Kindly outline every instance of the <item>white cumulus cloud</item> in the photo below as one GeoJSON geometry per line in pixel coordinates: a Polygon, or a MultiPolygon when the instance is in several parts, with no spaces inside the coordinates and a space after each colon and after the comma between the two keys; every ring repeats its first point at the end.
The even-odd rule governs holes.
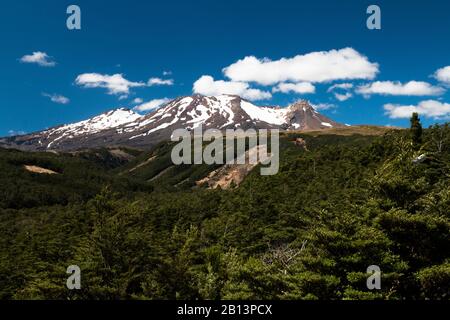
{"type": "Polygon", "coordinates": [[[208,96],[215,96],[225,94],[238,95],[246,99],[251,100],[261,100],[270,99],[272,96],[270,92],[264,91],[258,89],[250,88],[249,84],[244,82],[226,81],[220,80],[216,80],[212,77],[207,75],[203,75],[194,83],[193,88],[194,93],[196,93],[208,96]]]}
{"type": "Polygon", "coordinates": [[[172,79],[163,79],[155,77],[148,79],[148,86],[165,85],[166,85],[170,86],[174,84],[174,80],[172,79]]]}
{"type": "Polygon", "coordinates": [[[356,90],[357,93],[368,96],[373,94],[388,95],[413,96],[424,96],[439,95],[445,92],[443,88],[436,86],[434,86],[426,82],[418,81],[410,81],[403,84],[397,80],[396,82],[390,81],[377,81],[372,83],[360,86],[356,90]]]}
{"type": "Polygon", "coordinates": [[[386,113],[389,117],[394,119],[399,118],[410,118],[413,112],[416,112],[425,117],[437,119],[450,118],[450,104],[434,100],[427,100],[421,102],[417,105],[407,105],[389,104],[385,104],[384,107],[386,113]]]}
{"type": "Polygon", "coordinates": [[[224,74],[233,81],[246,82],[255,82],[264,85],[272,85],[281,82],[289,81],[296,82],[326,82],[335,80],[352,79],[373,79],[379,71],[378,64],[370,62],[367,57],[363,55],[351,48],[343,48],[345,49],[315,52],[288,58],[282,58],[278,60],[260,59],[254,56],[248,56],[238,61],[223,69],[224,74]]]}
{"type": "Polygon", "coordinates": [[[47,53],[39,51],[35,52],[34,52],[30,55],[24,55],[21,59],[20,57],[20,62],[25,63],[34,63],[44,67],[52,67],[56,65],[56,64],[47,53]]]}
{"type": "Polygon", "coordinates": [[[157,108],[165,104],[171,100],[167,98],[163,98],[161,99],[154,99],[139,105],[133,108],[134,110],[143,112],[145,111],[149,111],[157,108]]]}
{"type": "Polygon", "coordinates": [[[70,99],[62,95],[56,94],[54,94],[42,93],[43,96],[46,97],[50,98],[51,101],[55,103],[62,104],[66,104],[70,103],[70,99]]]}
{"type": "Polygon", "coordinates": [[[111,75],[95,73],[86,73],[80,75],[76,77],[75,83],[80,86],[87,88],[105,88],[108,90],[108,94],[115,95],[128,95],[131,87],[141,87],[146,85],[141,82],[136,82],[130,81],[124,78],[122,74],[117,74],[111,75]]]}
{"type": "Polygon", "coordinates": [[[281,83],[272,89],[272,92],[277,92],[288,93],[293,92],[301,94],[315,93],[315,86],[308,82],[301,82],[299,83],[281,83]]]}
{"type": "Polygon", "coordinates": [[[437,70],[434,75],[435,78],[440,81],[444,83],[450,84],[450,66],[447,66],[437,70]]]}

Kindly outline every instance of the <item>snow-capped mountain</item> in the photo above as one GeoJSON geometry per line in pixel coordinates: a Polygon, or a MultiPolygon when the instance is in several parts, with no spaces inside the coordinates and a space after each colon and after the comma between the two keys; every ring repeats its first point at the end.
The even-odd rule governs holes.
{"type": "Polygon", "coordinates": [[[140,115],[130,110],[123,108],[107,112],[87,120],[57,127],[31,134],[0,139],[0,146],[13,147],[28,150],[72,150],[96,147],[121,145],[148,148],[161,141],[168,140],[175,129],[184,128],[191,130],[201,125],[204,130],[212,128],[221,129],[277,128],[284,130],[316,130],[344,126],[320,114],[306,101],[301,101],[285,108],[279,107],[259,107],[237,96],[232,95],[210,96],[194,95],[174,99],[157,110],[145,115],[140,115]]]}
{"type": "Polygon", "coordinates": [[[83,121],[50,129],[41,133],[46,140],[52,140],[46,147],[51,149],[51,145],[65,138],[70,139],[83,135],[92,135],[108,129],[115,128],[127,123],[138,120],[141,116],[133,111],[123,108],[110,111],[94,117],[90,119],[83,121]]]}

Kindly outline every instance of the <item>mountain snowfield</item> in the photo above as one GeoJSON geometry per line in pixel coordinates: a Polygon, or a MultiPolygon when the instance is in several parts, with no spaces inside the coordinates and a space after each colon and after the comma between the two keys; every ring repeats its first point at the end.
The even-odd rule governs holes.
{"type": "Polygon", "coordinates": [[[158,109],[145,115],[141,115],[124,108],[110,111],[81,122],[73,123],[30,134],[0,139],[0,146],[31,150],[73,150],[97,147],[114,146],[129,146],[143,148],[149,148],[161,141],[168,140],[175,129],[184,128],[191,130],[201,125],[203,129],[250,129],[315,130],[344,126],[320,114],[306,101],[301,101],[287,107],[259,107],[238,96],[232,95],[208,96],[194,95],[174,99],[158,109]]]}
{"type": "Polygon", "coordinates": [[[138,120],[141,116],[133,111],[123,108],[110,111],[94,117],[90,119],[83,121],[54,128],[42,132],[43,135],[47,135],[47,138],[55,137],[55,139],[46,146],[51,149],[51,145],[62,139],[66,138],[70,139],[76,136],[87,134],[94,134],[104,130],[114,128],[127,123],[138,120]]]}

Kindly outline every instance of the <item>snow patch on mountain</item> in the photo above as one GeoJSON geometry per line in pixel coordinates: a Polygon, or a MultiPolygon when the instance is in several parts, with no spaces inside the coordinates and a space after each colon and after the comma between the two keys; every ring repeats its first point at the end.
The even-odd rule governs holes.
{"type": "Polygon", "coordinates": [[[124,124],[135,121],[141,117],[140,115],[130,110],[124,108],[113,110],[102,114],[87,120],[71,124],[65,125],[52,129],[44,131],[50,135],[57,134],[61,132],[72,133],[70,134],[76,135],[94,133],[107,129],[115,128],[124,124]]]}
{"type": "Polygon", "coordinates": [[[115,128],[128,123],[135,121],[142,116],[128,109],[121,108],[119,109],[113,110],[94,117],[90,119],[71,124],[65,125],[44,131],[43,134],[49,139],[54,136],[58,136],[53,141],[48,144],[47,148],[49,148],[56,142],[64,138],[72,139],[73,137],[81,135],[94,134],[104,130],[115,128]]]}
{"type": "Polygon", "coordinates": [[[263,121],[267,123],[277,125],[281,125],[285,123],[287,114],[289,110],[286,108],[279,108],[279,109],[267,107],[259,107],[252,104],[246,101],[242,101],[241,104],[242,109],[249,115],[252,120],[263,121]]]}

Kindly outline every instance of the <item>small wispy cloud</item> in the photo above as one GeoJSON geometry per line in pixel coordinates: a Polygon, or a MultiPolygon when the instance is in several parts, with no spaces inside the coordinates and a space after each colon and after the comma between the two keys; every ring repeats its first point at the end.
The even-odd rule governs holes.
{"type": "Polygon", "coordinates": [[[170,101],[170,99],[168,98],[163,98],[161,99],[154,99],[139,105],[138,105],[132,109],[134,110],[144,112],[153,110],[161,106],[170,101]]]}
{"type": "Polygon", "coordinates": [[[171,86],[174,84],[174,80],[172,79],[162,79],[157,77],[153,77],[149,79],[147,83],[149,87],[150,86],[160,86],[164,85],[171,86]]]}
{"type": "Polygon", "coordinates": [[[133,103],[137,104],[141,104],[143,101],[143,99],[141,98],[135,98],[133,101],[133,103]]]}
{"type": "Polygon", "coordinates": [[[320,103],[316,104],[312,104],[313,108],[317,111],[324,110],[328,110],[337,108],[338,107],[334,104],[328,103],[320,103]]]}
{"type": "Polygon", "coordinates": [[[9,136],[13,136],[24,135],[26,134],[26,132],[21,130],[18,131],[14,130],[9,130],[8,133],[9,136]]]}
{"type": "Polygon", "coordinates": [[[56,62],[52,60],[52,59],[47,53],[39,51],[38,51],[28,55],[24,55],[21,59],[20,57],[20,62],[25,63],[32,63],[45,67],[54,67],[56,64],[56,62]]]}
{"type": "Polygon", "coordinates": [[[353,88],[353,84],[351,83],[338,83],[340,84],[335,84],[329,87],[327,91],[327,92],[331,92],[336,89],[338,89],[349,90],[353,88]]]}
{"type": "Polygon", "coordinates": [[[343,94],[337,93],[335,91],[334,95],[336,99],[342,102],[347,100],[351,98],[353,95],[352,93],[348,92],[347,92],[343,94]]]}
{"type": "Polygon", "coordinates": [[[58,94],[56,94],[42,93],[43,96],[49,98],[52,102],[60,104],[66,104],[70,103],[70,99],[62,95],[58,94]]]}
{"type": "Polygon", "coordinates": [[[350,91],[353,87],[353,83],[338,83],[340,84],[335,84],[329,87],[327,91],[329,93],[333,93],[333,94],[337,100],[342,102],[347,100],[354,96],[353,95],[350,91]]]}

